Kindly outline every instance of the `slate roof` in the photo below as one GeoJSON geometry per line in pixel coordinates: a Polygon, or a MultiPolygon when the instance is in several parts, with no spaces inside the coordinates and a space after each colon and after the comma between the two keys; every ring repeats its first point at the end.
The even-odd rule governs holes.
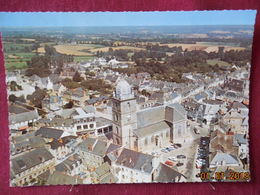
{"type": "Polygon", "coordinates": [[[248,141],[245,135],[243,134],[235,134],[233,137],[233,142],[234,146],[239,146],[241,144],[247,144],[248,142],[248,141]]]}
{"type": "Polygon", "coordinates": [[[121,147],[118,145],[116,145],[112,143],[110,143],[100,140],[92,138],[88,138],[81,142],[78,146],[80,150],[91,153],[98,156],[103,157],[109,153],[110,153],[116,150],[121,147]]]}
{"type": "Polygon", "coordinates": [[[71,176],[55,171],[54,173],[50,175],[47,181],[47,184],[55,185],[59,185],[70,184],[70,185],[77,184],[83,184],[83,180],[76,177],[71,176]]]}
{"type": "Polygon", "coordinates": [[[158,107],[154,107],[142,110],[138,112],[137,113],[137,128],[141,128],[158,122],[165,120],[165,107],[163,106],[156,106],[158,107]]]}
{"type": "Polygon", "coordinates": [[[142,172],[151,173],[153,169],[152,165],[152,161],[154,157],[150,155],[138,152],[124,148],[117,159],[116,164],[127,167],[131,169],[134,169],[142,172]]]}
{"type": "Polygon", "coordinates": [[[96,119],[96,128],[98,128],[108,125],[112,125],[112,121],[102,117],[98,117],[94,118],[96,119]]]}
{"type": "Polygon", "coordinates": [[[78,160],[81,164],[82,162],[82,161],[79,155],[77,154],[73,154],[75,155],[71,156],[56,166],[55,167],[56,171],[64,172],[68,171],[72,171],[73,169],[73,164],[75,164],[77,168],[78,165],[77,164],[78,160]]]}
{"type": "Polygon", "coordinates": [[[35,136],[35,132],[33,131],[34,132],[29,132],[25,134],[19,135],[21,136],[16,136],[11,139],[13,139],[13,143],[17,143],[22,142],[28,140],[30,140],[28,139],[35,136]]]}
{"type": "Polygon", "coordinates": [[[227,164],[225,165],[228,166],[234,164],[239,165],[239,163],[237,157],[233,155],[225,153],[216,153],[216,155],[215,155],[210,163],[210,165],[217,165],[218,162],[220,166],[221,164],[222,160],[223,161],[227,164]]]}
{"type": "Polygon", "coordinates": [[[164,183],[173,182],[178,182],[183,178],[187,179],[186,178],[183,174],[182,174],[176,170],[164,164],[160,163],[159,167],[157,168],[158,170],[158,172],[155,177],[155,181],[158,182],[166,182],[164,183]]]}
{"type": "Polygon", "coordinates": [[[109,97],[105,96],[98,96],[100,97],[92,98],[85,101],[89,104],[89,105],[94,104],[101,101],[108,100],[109,100],[109,97]]]}
{"type": "Polygon", "coordinates": [[[37,149],[16,157],[11,160],[11,167],[15,174],[18,174],[35,166],[52,159],[54,158],[52,154],[45,148],[37,148],[37,149]]]}
{"type": "Polygon", "coordinates": [[[97,176],[97,177],[101,177],[109,172],[110,172],[110,166],[107,162],[105,163],[104,163],[100,166],[96,168],[95,172],[97,176]]]}
{"type": "Polygon", "coordinates": [[[99,183],[103,184],[108,183],[116,183],[118,180],[118,178],[111,173],[110,173],[102,179],[99,183]]]}
{"type": "Polygon", "coordinates": [[[170,129],[169,125],[164,121],[163,121],[150,125],[134,130],[134,134],[138,137],[146,137],[146,136],[155,134],[156,132],[160,132],[166,129],[170,129]]]}
{"type": "Polygon", "coordinates": [[[52,138],[58,140],[60,137],[61,139],[61,137],[64,132],[65,131],[57,129],[45,127],[41,127],[40,129],[35,132],[36,137],[38,135],[39,135],[45,138],[52,138]]]}
{"type": "Polygon", "coordinates": [[[24,122],[37,119],[39,118],[38,112],[35,110],[31,111],[18,114],[13,114],[9,115],[9,124],[14,124],[22,122],[24,122]]]}
{"type": "Polygon", "coordinates": [[[181,121],[186,119],[186,111],[183,106],[178,103],[174,103],[176,104],[170,104],[166,106],[166,114],[165,119],[166,117],[167,121],[173,123],[181,121]]]}
{"type": "Polygon", "coordinates": [[[8,109],[9,113],[15,114],[19,114],[27,112],[31,111],[27,109],[21,106],[20,106],[13,104],[9,104],[8,109]]]}

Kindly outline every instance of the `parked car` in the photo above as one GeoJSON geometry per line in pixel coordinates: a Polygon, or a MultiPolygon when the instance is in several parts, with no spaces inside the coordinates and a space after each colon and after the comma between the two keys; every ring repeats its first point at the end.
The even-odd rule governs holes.
{"type": "Polygon", "coordinates": [[[176,161],[179,160],[175,157],[168,157],[169,160],[174,161],[176,161]]]}
{"type": "Polygon", "coordinates": [[[185,165],[183,164],[185,163],[178,162],[176,165],[177,167],[185,165]]]}
{"type": "Polygon", "coordinates": [[[180,159],[185,159],[187,157],[184,155],[177,155],[177,158],[180,159]]]}
{"type": "Polygon", "coordinates": [[[194,133],[196,134],[200,134],[200,131],[196,128],[194,128],[194,133]]]}
{"type": "Polygon", "coordinates": [[[169,151],[165,149],[162,149],[161,152],[168,153],[169,151]]]}
{"type": "Polygon", "coordinates": [[[181,147],[183,145],[179,144],[172,144],[172,146],[176,149],[181,147]]]}
{"type": "Polygon", "coordinates": [[[165,161],[166,166],[167,165],[172,166],[175,164],[171,161],[165,161]]]}

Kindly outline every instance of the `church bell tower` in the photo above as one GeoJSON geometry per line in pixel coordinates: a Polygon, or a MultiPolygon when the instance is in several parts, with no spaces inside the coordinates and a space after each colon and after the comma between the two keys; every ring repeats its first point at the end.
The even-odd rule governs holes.
{"type": "Polygon", "coordinates": [[[136,102],[136,98],[134,97],[134,93],[131,87],[127,81],[123,79],[121,79],[118,83],[112,99],[112,104],[113,126],[113,142],[116,144],[124,146],[127,148],[131,149],[134,147],[133,144],[133,130],[137,128],[136,102]]]}

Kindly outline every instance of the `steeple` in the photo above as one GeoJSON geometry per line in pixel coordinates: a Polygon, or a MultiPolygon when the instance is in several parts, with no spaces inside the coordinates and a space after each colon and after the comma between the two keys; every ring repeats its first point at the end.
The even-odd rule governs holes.
{"type": "Polygon", "coordinates": [[[116,89],[114,93],[114,98],[118,99],[119,100],[125,100],[134,98],[134,94],[132,89],[128,82],[126,80],[122,79],[121,78],[116,86],[116,89]]]}

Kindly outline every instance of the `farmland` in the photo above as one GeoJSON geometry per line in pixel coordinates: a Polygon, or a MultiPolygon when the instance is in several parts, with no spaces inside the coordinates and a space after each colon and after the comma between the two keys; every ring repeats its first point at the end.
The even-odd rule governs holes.
{"type": "Polygon", "coordinates": [[[189,51],[196,50],[200,50],[205,51],[209,53],[210,52],[217,52],[219,46],[223,46],[224,47],[224,51],[236,50],[241,51],[239,50],[243,50],[246,48],[234,46],[221,45],[217,45],[217,43],[212,44],[212,43],[203,42],[199,43],[199,42],[195,44],[186,44],[180,43],[160,44],[161,46],[176,47],[182,47],[183,50],[187,50],[189,51]]]}
{"type": "Polygon", "coordinates": [[[30,60],[35,54],[35,53],[31,51],[32,44],[31,43],[27,44],[23,43],[16,44],[18,43],[13,43],[5,42],[4,45],[5,65],[7,69],[21,69],[26,67],[27,65],[27,61],[31,61],[30,60]]]}

